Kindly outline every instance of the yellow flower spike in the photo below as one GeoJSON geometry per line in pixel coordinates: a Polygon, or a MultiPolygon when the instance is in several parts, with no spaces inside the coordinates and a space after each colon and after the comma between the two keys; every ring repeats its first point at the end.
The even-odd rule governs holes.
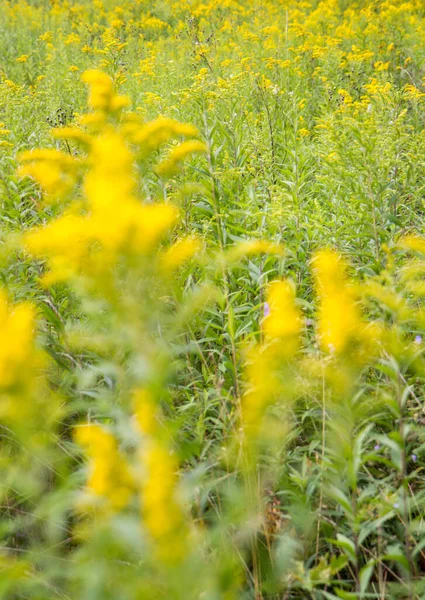
{"type": "Polygon", "coordinates": [[[247,381],[247,389],[242,398],[242,423],[245,435],[250,439],[256,438],[260,432],[264,414],[268,406],[273,403],[279,391],[280,383],[275,370],[276,352],[271,348],[263,348],[256,346],[248,350],[247,361],[247,365],[245,369],[247,381]]]}
{"type": "Polygon", "coordinates": [[[104,125],[105,117],[104,113],[100,112],[95,112],[91,113],[82,115],[78,120],[78,124],[86,126],[92,129],[96,129],[104,125]]]}
{"type": "Polygon", "coordinates": [[[93,69],[85,71],[82,76],[82,81],[89,85],[89,105],[95,110],[107,112],[116,112],[129,104],[129,99],[124,96],[119,96],[115,94],[113,81],[108,75],[101,71],[93,69]]]}
{"type": "Polygon", "coordinates": [[[387,62],[378,61],[374,63],[374,69],[377,71],[384,71],[388,70],[390,64],[391,63],[387,62]]]}
{"type": "Polygon", "coordinates": [[[403,88],[404,96],[406,99],[413,100],[417,100],[421,98],[425,97],[425,93],[422,92],[416,88],[416,86],[410,84],[406,84],[403,88]]]}
{"type": "Polygon", "coordinates": [[[162,204],[143,205],[135,200],[130,200],[122,204],[118,213],[115,206],[111,204],[95,211],[88,221],[89,236],[100,243],[102,247],[111,253],[110,260],[113,260],[116,253],[129,254],[149,253],[153,250],[174,223],[177,217],[177,211],[172,205],[162,204]]]}
{"type": "Polygon", "coordinates": [[[178,217],[178,211],[174,206],[163,203],[138,206],[137,214],[138,222],[136,222],[133,232],[133,243],[135,251],[139,250],[145,252],[151,251],[176,222],[178,217]]]}
{"type": "Polygon", "coordinates": [[[61,281],[65,281],[78,272],[86,255],[86,249],[89,238],[87,222],[77,215],[65,213],[62,217],[43,227],[36,228],[23,235],[23,245],[26,250],[36,257],[46,257],[51,271],[48,277],[49,284],[61,281]]]}
{"type": "Polygon", "coordinates": [[[398,242],[396,246],[402,249],[408,250],[422,254],[425,254],[425,238],[413,235],[403,236],[398,242]]]}
{"type": "Polygon", "coordinates": [[[55,128],[50,131],[51,135],[56,139],[61,139],[74,141],[82,144],[86,146],[90,143],[91,139],[89,135],[82,130],[77,127],[65,126],[66,127],[55,128]]]}
{"type": "Polygon", "coordinates": [[[130,105],[130,99],[128,96],[120,95],[114,95],[111,100],[109,109],[112,113],[113,112],[119,111],[126,107],[130,105]]]}
{"type": "Polygon", "coordinates": [[[131,195],[135,187],[135,181],[133,177],[133,170],[134,156],[119,133],[111,130],[92,139],[89,161],[91,167],[85,178],[84,189],[90,204],[94,210],[100,210],[111,204],[116,212],[119,204],[131,195]]]}
{"type": "Polygon", "coordinates": [[[162,270],[166,273],[172,273],[197,253],[201,247],[200,241],[192,237],[187,237],[181,239],[176,242],[161,255],[159,260],[162,270]]]}
{"type": "Polygon", "coordinates": [[[133,397],[134,413],[137,426],[141,433],[145,435],[153,435],[157,433],[158,429],[158,406],[149,390],[144,388],[140,388],[134,391],[133,397]]]}
{"type": "Polygon", "coordinates": [[[77,176],[78,164],[78,160],[68,154],[59,151],[55,149],[38,149],[22,153],[19,158],[21,163],[19,170],[19,175],[32,177],[47,192],[48,196],[47,200],[54,201],[62,197],[71,191],[75,185],[77,176]]]}
{"type": "Polygon", "coordinates": [[[123,203],[118,213],[115,204],[95,207],[91,215],[83,216],[68,213],[44,227],[34,229],[23,236],[24,247],[34,256],[47,257],[50,271],[43,279],[45,285],[67,280],[83,272],[91,255],[93,242],[98,242],[107,254],[103,258],[110,263],[116,259],[117,253],[128,254],[150,253],[177,219],[177,209],[171,205],[163,204],[142,205],[134,199],[123,203]]]}
{"type": "Polygon", "coordinates": [[[360,316],[353,289],[347,284],[345,263],[336,253],[330,250],[325,250],[317,253],[313,259],[313,270],[315,274],[319,299],[318,324],[318,330],[321,348],[326,352],[341,354],[347,347],[350,341],[355,338],[361,325],[360,316]]]}
{"type": "Polygon", "coordinates": [[[244,258],[265,253],[283,256],[285,251],[283,245],[265,240],[247,240],[249,241],[244,241],[237,244],[226,253],[225,257],[228,262],[236,262],[244,258]]]}
{"type": "Polygon", "coordinates": [[[146,444],[141,453],[141,461],[144,472],[141,487],[141,503],[143,523],[149,534],[154,544],[154,551],[158,559],[168,564],[177,563],[185,557],[188,533],[185,511],[177,493],[177,471],[178,465],[176,460],[166,447],[160,442],[151,438],[146,444]]]}
{"type": "MultiPolygon", "coordinates": [[[[136,115],[125,115],[123,129],[106,123],[107,113],[123,105],[121,97],[115,95],[112,80],[100,71],[87,71],[82,77],[90,86],[90,102],[95,111],[87,119],[93,126],[89,134],[73,126],[54,129],[53,134],[57,139],[67,139],[84,144],[88,156],[79,160],[53,149],[33,151],[22,155],[21,173],[34,176],[45,189],[58,197],[74,187],[82,166],[86,167],[82,187],[84,198],[83,202],[74,201],[67,212],[47,226],[34,229],[23,236],[24,247],[35,256],[47,259],[50,271],[43,279],[44,286],[82,275],[92,277],[103,275],[122,256],[150,254],[177,220],[178,210],[172,205],[164,203],[143,203],[136,197],[136,156],[127,143],[127,139],[135,135],[144,140],[144,151],[149,151],[170,137],[198,134],[197,130],[191,126],[162,118],[144,127],[136,115]]],[[[195,251],[194,241],[176,245],[173,254],[163,255],[163,269],[169,270],[177,267],[195,251]]],[[[190,152],[205,148],[198,141],[177,147],[172,161],[175,165],[190,152]]]]}
{"type": "Polygon", "coordinates": [[[53,37],[53,35],[51,31],[48,31],[43,34],[41,34],[38,38],[38,40],[46,42],[51,42],[53,37]]]}
{"type": "Polygon", "coordinates": [[[182,143],[172,149],[167,158],[160,163],[156,168],[156,173],[163,177],[170,177],[178,173],[181,164],[190,154],[206,154],[207,148],[205,144],[196,140],[191,140],[182,143]]]}
{"type": "Polygon", "coordinates": [[[34,308],[29,303],[25,303],[15,306],[9,305],[5,292],[0,290],[0,327],[2,338],[2,343],[0,346],[0,389],[4,389],[16,384],[22,377],[34,352],[34,338],[35,316],[34,308]]]}
{"type": "Polygon", "coordinates": [[[87,500],[88,504],[97,503],[108,512],[118,512],[128,504],[134,489],[134,482],[127,464],[124,458],[119,451],[114,436],[99,425],[95,424],[87,424],[76,427],[74,435],[75,441],[84,448],[89,458],[89,473],[87,483],[88,496],[87,500]]]}
{"type": "Polygon", "coordinates": [[[148,155],[159,148],[163,144],[174,138],[181,137],[198,137],[200,132],[192,125],[180,123],[171,118],[160,117],[159,118],[143,126],[141,130],[134,134],[132,141],[140,146],[140,152],[143,157],[148,155]]]}
{"type": "Polygon", "coordinates": [[[288,349],[294,349],[298,341],[302,323],[300,312],[295,304],[295,292],[293,284],[288,280],[272,282],[267,291],[267,303],[268,313],[265,318],[263,324],[263,328],[265,335],[272,339],[278,338],[284,341],[288,344],[288,349]]]}

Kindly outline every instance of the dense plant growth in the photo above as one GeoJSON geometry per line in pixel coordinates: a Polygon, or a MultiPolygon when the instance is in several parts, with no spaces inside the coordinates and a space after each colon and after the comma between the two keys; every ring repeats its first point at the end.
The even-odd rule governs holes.
{"type": "Polygon", "coordinates": [[[425,490],[422,470],[425,459],[425,239],[424,235],[425,144],[425,8],[423,2],[320,0],[181,0],[9,1],[0,5],[0,467],[0,598],[17,600],[288,599],[425,598],[425,490]]]}

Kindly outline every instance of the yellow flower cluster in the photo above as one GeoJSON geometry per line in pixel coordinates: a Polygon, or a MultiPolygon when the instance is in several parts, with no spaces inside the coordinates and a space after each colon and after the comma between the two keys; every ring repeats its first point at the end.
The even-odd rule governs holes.
{"type": "Polygon", "coordinates": [[[115,94],[113,82],[111,78],[101,71],[95,70],[89,70],[83,73],[82,80],[89,85],[90,92],[88,101],[90,106],[95,110],[105,113],[113,113],[120,110],[129,104],[129,99],[125,96],[115,94]]]}
{"type": "Polygon", "coordinates": [[[274,402],[282,390],[282,383],[278,374],[279,368],[287,361],[292,358],[299,344],[302,321],[300,313],[295,303],[295,290],[293,284],[287,280],[271,282],[267,290],[267,297],[265,305],[265,317],[263,323],[263,329],[265,337],[264,345],[255,346],[248,351],[246,368],[247,388],[242,399],[242,420],[244,432],[249,439],[256,439],[261,429],[264,415],[267,407],[274,402]]]}
{"type": "Polygon", "coordinates": [[[165,272],[169,273],[177,269],[196,254],[200,250],[201,246],[200,241],[193,237],[186,237],[180,239],[176,242],[160,255],[160,265],[165,272]]]}
{"type": "Polygon", "coordinates": [[[75,185],[78,171],[78,165],[77,161],[67,154],[54,149],[36,149],[21,154],[20,159],[22,163],[18,173],[22,176],[30,176],[36,179],[38,182],[48,194],[48,200],[54,201],[72,191],[75,185]]]}
{"type": "Polygon", "coordinates": [[[146,444],[141,456],[142,464],[144,470],[141,487],[141,496],[143,523],[152,539],[157,557],[167,563],[174,563],[184,558],[188,532],[185,515],[177,491],[177,463],[166,446],[155,439],[151,439],[146,444]]]}
{"type": "Polygon", "coordinates": [[[188,531],[187,520],[182,503],[178,495],[177,482],[178,463],[175,458],[170,452],[166,439],[166,430],[159,426],[159,409],[152,394],[143,387],[135,391],[134,396],[135,416],[139,431],[143,434],[142,445],[140,454],[141,458],[142,473],[140,490],[141,494],[141,505],[143,524],[149,534],[154,546],[154,550],[158,558],[166,563],[175,563],[184,558],[188,531]]]}
{"type": "Polygon", "coordinates": [[[86,424],[75,428],[75,439],[85,450],[89,458],[89,471],[87,483],[88,498],[84,498],[82,505],[93,504],[108,512],[115,512],[120,510],[128,504],[134,489],[134,482],[124,457],[120,454],[114,436],[108,431],[96,424],[86,424]]]}
{"type": "Polygon", "coordinates": [[[2,344],[0,344],[0,389],[9,388],[22,381],[22,373],[26,371],[29,376],[28,369],[29,365],[33,360],[35,352],[34,341],[35,314],[32,306],[28,303],[24,303],[13,307],[8,302],[4,292],[0,290],[0,326],[2,338],[2,344]]]}
{"type": "Polygon", "coordinates": [[[293,284],[289,280],[271,282],[267,292],[267,303],[269,314],[267,314],[264,320],[263,326],[265,334],[272,339],[278,338],[290,346],[291,354],[293,350],[293,343],[298,341],[301,325],[300,313],[295,304],[295,292],[293,284]]]}
{"type": "Polygon", "coordinates": [[[242,425],[244,434],[248,440],[252,440],[256,439],[261,431],[264,415],[268,406],[272,404],[275,400],[280,388],[280,384],[279,379],[276,373],[276,357],[274,353],[262,348],[256,346],[247,353],[246,360],[245,374],[247,381],[246,385],[247,387],[242,399],[242,425]]]}
{"type": "Polygon", "coordinates": [[[83,447],[89,460],[86,490],[80,500],[80,507],[85,508],[90,507],[99,509],[107,517],[127,507],[136,492],[140,493],[142,525],[146,530],[151,540],[156,558],[166,564],[178,563],[185,555],[186,541],[189,531],[186,517],[181,500],[178,496],[178,463],[169,450],[166,440],[166,430],[160,427],[158,418],[159,410],[152,394],[144,388],[139,388],[134,393],[135,418],[138,431],[141,435],[139,453],[141,472],[136,478],[137,467],[132,470],[127,457],[119,450],[116,440],[110,431],[97,424],[82,424],[75,429],[75,441],[83,447]]]}
{"type": "Polygon", "coordinates": [[[140,147],[140,152],[143,157],[147,156],[159,148],[165,143],[173,138],[184,137],[197,137],[199,134],[197,129],[192,125],[180,123],[174,119],[163,117],[159,118],[147,124],[142,128],[135,131],[131,139],[135,143],[140,147]]]}
{"type": "Polygon", "coordinates": [[[313,268],[316,279],[319,299],[318,322],[318,331],[321,348],[324,352],[340,354],[348,348],[350,341],[354,340],[359,331],[361,325],[359,311],[354,293],[346,279],[346,268],[344,262],[334,251],[325,250],[316,254],[313,260],[313,268]]]}
{"type": "Polygon", "coordinates": [[[12,146],[12,143],[2,138],[7,136],[10,134],[10,130],[6,128],[4,123],[0,122],[0,147],[8,147],[12,146]]]}
{"type": "Polygon", "coordinates": [[[169,177],[178,173],[180,164],[190,155],[197,153],[201,154],[206,152],[206,146],[202,142],[195,140],[191,140],[182,143],[175,147],[169,154],[166,159],[157,166],[156,171],[161,177],[169,177]]]}
{"type": "MultiPolygon", "coordinates": [[[[33,176],[51,196],[51,200],[66,196],[74,187],[78,177],[82,177],[83,198],[74,201],[61,217],[45,226],[31,231],[24,236],[25,248],[35,256],[47,258],[50,272],[44,279],[45,284],[62,281],[81,274],[101,272],[110,267],[119,256],[150,253],[177,219],[177,208],[167,203],[143,204],[136,196],[136,149],[132,149],[131,144],[137,144],[137,155],[145,157],[172,138],[197,135],[197,129],[163,117],[144,126],[132,114],[119,119],[122,108],[128,104],[127,98],[116,94],[112,81],[106,74],[96,71],[88,71],[82,75],[90,87],[89,102],[94,111],[82,119],[88,131],[73,126],[54,131],[56,137],[69,139],[81,144],[88,154],[83,160],[53,149],[37,150],[22,154],[21,174],[33,176]]],[[[175,173],[178,165],[188,154],[204,151],[204,145],[195,140],[177,144],[167,158],[157,169],[164,175],[175,173]]]]}

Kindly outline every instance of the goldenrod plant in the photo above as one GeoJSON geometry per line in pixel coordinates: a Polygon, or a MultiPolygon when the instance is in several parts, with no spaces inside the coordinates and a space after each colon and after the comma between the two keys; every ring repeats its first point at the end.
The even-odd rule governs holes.
{"type": "Polygon", "coordinates": [[[0,469],[0,599],[160,600],[420,599],[425,596],[424,479],[425,442],[424,391],[425,372],[424,73],[425,12],[421,0],[264,0],[94,0],[11,0],[0,5],[0,469]]]}

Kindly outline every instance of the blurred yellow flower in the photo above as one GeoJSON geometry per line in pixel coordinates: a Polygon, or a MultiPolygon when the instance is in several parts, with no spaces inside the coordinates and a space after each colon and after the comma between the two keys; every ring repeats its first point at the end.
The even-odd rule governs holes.
{"type": "Polygon", "coordinates": [[[342,259],[334,252],[330,250],[324,250],[317,253],[313,259],[313,269],[316,279],[317,291],[319,299],[318,320],[318,329],[320,344],[325,352],[340,354],[347,349],[349,343],[358,333],[360,325],[360,316],[355,296],[352,289],[346,281],[346,268],[342,259]]]}
{"type": "Polygon", "coordinates": [[[164,445],[153,439],[149,439],[142,450],[141,459],[143,470],[141,486],[141,502],[143,523],[150,535],[154,544],[154,550],[157,557],[166,563],[172,563],[179,562],[185,555],[188,530],[185,513],[177,489],[177,463],[175,459],[164,445]]]}
{"type": "Polygon", "coordinates": [[[287,350],[293,351],[297,344],[302,322],[300,312],[295,304],[295,294],[294,285],[287,280],[271,282],[267,290],[265,316],[263,323],[263,329],[265,334],[272,339],[278,338],[287,346],[287,350]]]}
{"type": "Polygon", "coordinates": [[[119,452],[115,438],[112,434],[99,425],[95,424],[79,425],[75,430],[75,441],[84,448],[89,458],[89,470],[87,482],[88,497],[84,498],[82,505],[93,503],[106,510],[114,512],[119,511],[127,505],[134,490],[134,482],[124,457],[119,452]]]}
{"type": "Polygon", "coordinates": [[[17,383],[27,371],[28,365],[35,354],[34,343],[35,314],[34,309],[29,303],[25,303],[14,306],[9,304],[5,292],[0,290],[0,326],[2,342],[0,345],[0,388],[3,389],[11,386],[17,383]]]}

